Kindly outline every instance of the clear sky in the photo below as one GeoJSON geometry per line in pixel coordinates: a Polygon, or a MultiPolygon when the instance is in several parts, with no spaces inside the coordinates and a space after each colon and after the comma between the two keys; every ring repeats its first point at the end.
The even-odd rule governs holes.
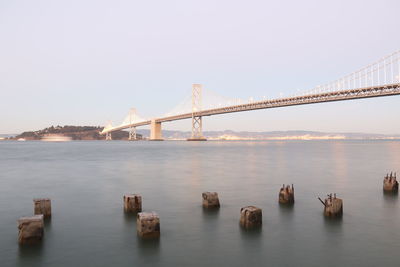
{"type": "MultiPolygon", "coordinates": [[[[50,0],[20,1],[0,0],[0,133],[17,133],[28,130],[36,130],[52,125],[104,125],[108,119],[119,125],[131,107],[136,107],[141,116],[149,118],[165,114],[190,93],[192,83],[201,83],[208,89],[228,97],[241,98],[277,97],[281,93],[288,94],[309,89],[352,72],[400,48],[399,20],[400,0],[362,1],[328,1],[314,0],[292,1],[242,1],[226,0],[178,1],[78,0],[58,1],[50,0]]],[[[203,118],[204,130],[221,130],[225,129],[259,131],[284,130],[309,130],[347,132],[400,133],[400,96],[256,111],[203,118]]],[[[191,121],[164,123],[164,129],[190,130],[191,121]]]]}

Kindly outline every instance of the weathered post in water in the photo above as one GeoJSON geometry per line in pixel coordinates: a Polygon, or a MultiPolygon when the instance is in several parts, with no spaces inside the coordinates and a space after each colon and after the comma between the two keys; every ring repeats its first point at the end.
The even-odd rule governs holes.
{"type": "Polygon", "coordinates": [[[247,206],[240,209],[241,216],[240,219],[240,225],[245,228],[251,228],[258,227],[262,225],[262,211],[261,209],[254,206],[247,206]]]}
{"type": "Polygon", "coordinates": [[[326,201],[322,201],[321,198],[318,197],[318,198],[324,206],[324,215],[328,217],[341,217],[343,213],[343,203],[342,199],[337,198],[335,193],[333,197],[332,194],[329,194],[325,200],[326,201]]]}
{"type": "Polygon", "coordinates": [[[203,207],[206,208],[219,208],[220,206],[220,204],[218,194],[217,192],[204,192],[203,194],[202,192],[203,203],[203,207]]]}
{"type": "Polygon", "coordinates": [[[34,205],[34,213],[35,215],[39,215],[41,214],[45,217],[43,218],[47,218],[51,217],[51,200],[48,198],[39,198],[37,199],[33,199],[34,205]]]}
{"type": "Polygon", "coordinates": [[[280,188],[279,197],[279,203],[282,204],[294,204],[294,188],[293,183],[291,187],[288,184],[285,188],[285,184],[284,183],[281,189],[280,188]]]}
{"type": "Polygon", "coordinates": [[[137,232],[140,237],[147,238],[156,238],[160,236],[160,220],[158,215],[154,212],[141,212],[137,214],[137,232]]]}
{"type": "Polygon", "coordinates": [[[135,213],[143,211],[142,210],[142,199],[140,195],[134,194],[127,194],[129,195],[124,195],[123,199],[124,201],[124,211],[127,212],[131,212],[135,213]]]}
{"type": "Polygon", "coordinates": [[[19,233],[18,234],[18,240],[19,244],[23,244],[32,243],[42,240],[44,232],[44,217],[41,213],[41,215],[36,215],[29,217],[21,217],[18,221],[17,220],[19,233]]]}
{"type": "Polygon", "coordinates": [[[383,184],[383,188],[384,192],[389,193],[397,193],[398,191],[399,184],[397,180],[396,179],[396,173],[390,173],[390,175],[388,174],[384,177],[383,184]]]}

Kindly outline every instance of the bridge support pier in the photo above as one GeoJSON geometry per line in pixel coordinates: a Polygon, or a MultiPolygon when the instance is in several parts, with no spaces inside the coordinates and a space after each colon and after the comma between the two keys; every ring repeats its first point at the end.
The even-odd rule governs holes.
{"type": "Polygon", "coordinates": [[[161,122],[156,122],[155,119],[153,119],[151,120],[150,137],[149,141],[163,141],[162,134],[161,126],[161,122]]]}
{"type": "Polygon", "coordinates": [[[108,141],[112,140],[112,137],[111,132],[107,132],[106,135],[106,140],[108,141]]]}
{"type": "Polygon", "coordinates": [[[202,132],[202,117],[200,116],[196,116],[195,114],[196,112],[200,112],[202,109],[202,85],[200,84],[193,84],[192,87],[192,133],[191,138],[187,139],[187,141],[206,141],[206,139],[203,135],[202,132]]]}

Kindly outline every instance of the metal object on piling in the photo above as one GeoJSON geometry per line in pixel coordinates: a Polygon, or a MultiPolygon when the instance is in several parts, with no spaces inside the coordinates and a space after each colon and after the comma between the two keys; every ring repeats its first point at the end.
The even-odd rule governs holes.
{"type": "Polygon", "coordinates": [[[343,203],[342,199],[336,197],[336,195],[335,193],[332,197],[332,194],[328,194],[326,199],[324,200],[326,201],[322,201],[322,199],[318,197],[318,198],[324,206],[324,215],[328,217],[341,217],[343,214],[343,203]]]}
{"type": "Polygon", "coordinates": [[[42,240],[44,232],[44,218],[43,214],[39,214],[41,215],[36,215],[29,217],[22,217],[17,221],[18,225],[18,240],[19,244],[23,244],[32,243],[42,240]]]}
{"type": "Polygon", "coordinates": [[[393,193],[397,193],[398,191],[399,184],[397,180],[396,179],[396,174],[395,172],[393,176],[393,174],[391,171],[390,175],[388,174],[384,177],[383,184],[383,188],[384,192],[393,193]]]}
{"type": "Polygon", "coordinates": [[[140,195],[134,194],[127,194],[129,195],[124,195],[123,199],[124,201],[124,208],[125,212],[134,212],[134,213],[143,211],[142,210],[142,199],[140,195]]]}
{"type": "Polygon", "coordinates": [[[262,211],[260,208],[253,206],[247,206],[240,209],[241,216],[240,219],[240,225],[245,228],[251,228],[258,227],[262,225],[262,211]]]}
{"type": "Polygon", "coordinates": [[[202,192],[203,203],[203,207],[206,208],[216,208],[220,207],[220,204],[218,194],[217,192],[204,192],[203,194],[202,192]]]}
{"type": "Polygon", "coordinates": [[[141,212],[137,214],[137,232],[140,237],[147,238],[156,238],[160,236],[160,220],[158,215],[154,212],[141,212]]]}
{"type": "Polygon", "coordinates": [[[34,205],[34,213],[35,215],[39,215],[41,214],[45,217],[43,218],[47,218],[51,217],[51,200],[48,198],[39,198],[37,199],[33,199],[34,205]]]}
{"type": "Polygon", "coordinates": [[[287,184],[286,188],[284,183],[281,189],[280,188],[279,197],[279,203],[282,204],[294,204],[294,187],[292,183],[292,186],[288,185],[287,184]]]}

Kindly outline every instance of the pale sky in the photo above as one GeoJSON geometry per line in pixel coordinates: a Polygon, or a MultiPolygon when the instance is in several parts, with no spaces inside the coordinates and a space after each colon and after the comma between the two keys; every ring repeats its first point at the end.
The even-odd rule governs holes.
{"type": "MultiPolygon", "coordinates": [[[[207,89],[231,98],[245,98],[278,97],[280,93],[288,94],[312,88],[317,85],[339,78],[400,49],[399,20],[400,1],[308,1],[218,1],[214,0],[190,1],[125,1],[79,0],[58,1],[50,0],[20,1],[0,0],[0,133],[17,133],[29,130],[36,130],[53,125],[103,125],[110,119],[115,125],[121,122],[131,107],[135,107],[142,117],[150,118],[159,116],[167,112],[189,95],[192,83],[201,83],[207,89]]],[[[203,118],[203,130],[246,130],[250,131],[305,130],[346,132],[399,133],[400,96],[255,111],[203,118]]],[[[190,120],[162,124],[164,129],[190,130],[190,120]]]]}

